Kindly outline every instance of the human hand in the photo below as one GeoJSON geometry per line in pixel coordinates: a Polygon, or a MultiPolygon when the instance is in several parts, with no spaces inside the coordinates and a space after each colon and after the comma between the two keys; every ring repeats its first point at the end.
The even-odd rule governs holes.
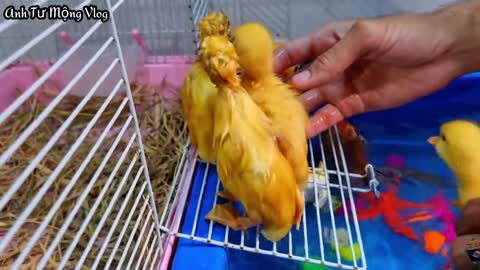
{"type": "Polygon", "coordinates": [[[455,225],[457,236],[451,247],[451,254],[453,269],[470,270],[470,269],[475,270],[475,266],[471,263],[469,258],[466,253],[466,247],[468,242],[474,238],[480,241],[480,198],[476,199],[470,200],[464,208],[462,209],[461,214],[455,225]]]}
{"type": "Polygon", "coordinates": [[[290,83],[302,93],[301,98],[309,112],[321,105],[327,104],[313,115],[306,131],[308,138],[312,137],[345,118],[365,112],[396,107],[436,91],[458,76],[475,70],[474,57],[479,62],[478,51],[472,50],[480,44],[472,40],[472,23],[469,16],[463,14],[459,16],[465,10],[452,12],[450,10],[433,14],[392,16],[378,19],[365,19],[354,21],[344,21],[331,23],[311,34],[285,44],[277,50],[275,56],[276,72],[280,72],[286,68],[310,60],[314,60],[309,68],[291,78],[290,83]]]}

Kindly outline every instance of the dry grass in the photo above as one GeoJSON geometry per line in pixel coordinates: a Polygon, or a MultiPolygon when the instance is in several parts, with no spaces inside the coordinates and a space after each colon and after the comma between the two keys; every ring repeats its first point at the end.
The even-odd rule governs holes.
{"type": "MultiPolygon", "coordinates": [[[[160,212],[187,137],[187,130],[177,103],[165,100],[160,96],[161,89],[144,85],[132,85],[133,93],[145,148],[150,176],[158,208],[160,212]],[[171,109],[165,109],[170,104],[171,109]]],[[[105,99],[95,96],[86,105],[65,132],[27,178],[21,187],[0,213],[0,236],[4,236],[43,186],[92,118],[105,99]]],[[[70,181],[125,97],[121,96],[115,98],[103,113],[71,160],[66,164],[16,235],[0,258],[0,268],[6,267],[12,264],[70,181]]],[[[25,269],[34,268],[57,235],[65,220],[88,185],[129,115],[128,102],[113,126],[59,209],[23,264],[25,269]]],[[[4,194],[11,186],[64,122],[82,99],[74,96],[67,96],[18,149],[5,165],[0,167],[0,194],[4,194]]],[[[95,203],[134,131],[132,122],[114,151],[111,159],[105,166],[66,232],[50,257],[47,268],[51,269],[57,266],[95,203]]],[[[55,96],[44,90],[44,94],[33,96],[0,127],[0,152],[4,152],[46,107],[44,100],[50,100],[55,96]]],[[[135,142],[100,203],[68,261],[67,265],[68,269],[80,258],[114,194],[118,189],[123,176],[138,148],[135,142]]],[[[141,164],[139,157],[115,204],[86,259],[84,267],[91,266],[107,235],[141,164]]],[[[114,232],[103,255],[99,270],[109,258],[144,179],[142,175],[114,232]]],[[[141,200],[130,223],[126,224],[128,229],[114,258],[113,265],[117,263],[123,252],[123,246],[127,241],[143,202],[141,200]]],[[[141,220],[137,230],[137,236],[145,221],[147,233],[153,221],[149,220],[141,220]]],[[[141,241],[137,254],[141,251],[145,239],[134,237],[130,251],[137,241],[141,241]]],[[[127,253],[124,267],[131,255],[127,253]]],[[[146,248],[144,258],[150,249],[146,248]]],[[[148,243],[153,240],[153,234],[148,243]]]]}

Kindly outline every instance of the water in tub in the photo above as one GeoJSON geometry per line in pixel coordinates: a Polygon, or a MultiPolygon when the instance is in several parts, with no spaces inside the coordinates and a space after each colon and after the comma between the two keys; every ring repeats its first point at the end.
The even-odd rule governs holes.
{"type": "MultiPolygon", "coordinates": [[[[359,215],[363,244],[368,261],[368,269],[405,269],[417,264],[422,269],[444,269],[448,262],[449,246],[454,237],[447,235],[453,232],[453,219],[447,220],[439,214],[435,214],[440,210],[449,212],[445,215],[458,215],[458,211],[451,202],[457,197],[456,190],[456,184],[453,174],[439,158],[429,144],[418,141],[402,145],[374,139],[369,142],[368,153],[370,163],[378,165],[377,175],[383,192],[390,191],[395,191],[395,201],[411,203],[423,209],[427,213],[422,214],[422,209],[398,207],[398,214],[407,224],[417,239],[411,239],[403,234],[396,232],[396,227],[389,226],[385,216],[379,214],[371,218],[364,218],[369,211],[380,204],[374,206],[361,199],[357,200],[357,214],[359,215]],[[441,237],[439,247],[431,249],[431,245],[439,243],[431,235],[441,237]]],[[[278,259],[273,260],[268,256],[264,256],[233,251],[229,251],[231,255],[230,269],[241,269],[248,266],[258,270],[260,265],[268,265],[278,269],[336,269],[302,262],[301,263],[278,259]]],[[[313,174],[311,173],[309,187],[305,194],[307,211],[311,211],[318,204],[324,214],[328,213],[328,202],[325,187],[325,176],[319,169],[316,176],[317,184],[317,201],[313,184],[313,174]]],[[[342,260],[351,264],[352,256],[345,224],[340,222],[337,226],[336,234],[342,260]]],[[[325,254],[329,261],[335,261],[335,252],[334,245],[330,248],[334,241],[332,227],[324,224],[323,234],[325,254]]],[[[310,257],[319,259],[319,248],[310,246],[310,257]]],[[[431,133],[436,134],[436,129],[422,129],[423,137],[427,138],[431,133]]],[[[300,255],[303,251],[303,243],[299,242],[294,245],[300,255]]],[[[354,243],[354,250],[357,259],[360,255],[358,243],[354,243]]],[[[318,237],[315,232],[309,231],[309,238],[318,237]]],[[[333,199],[338,198],[334,193],[333,199]]],[[[387,204],[385,208],[390,208],[387,204]]]]}
{"type": "MultiPolygon", "coordinates": [[[[443,90],[410,104],[395,109],[364,114],[350,119],[359,129],[367,140],[366,155],[369,163],[374,165],[377,170],[376,176],[380,182],[381,197],[378,201],[371,193],[363,194],[355,191],[355,205],[368,269],[374,270],[427,269],[447,269],[450,245],[455,236],[453,224],[460,211],[451,202],[458,198],[455,177],[445,163],[439,158],[434,149],[427,141],[430,136],[436,135],[441,124],[453,119],[469,119],[480,121],[480,112],[478,107],[479,97],[480,74],[473,74],[453,82],[443,90]]],[[[306,224],[307,232],[302,225],[299,231],[292,229],[292,241],[294,260],[221,247],[209,257],[207,249],[198,248],[193,252],[206,251],[197,259],[205,262],[205,270],[217,265],[217,269],[273,269],[278,270],[289,269],[340,269],[306,263],[303,258],[308,249],[309,259],[320,259],[323,253],[326,261],[335,264],[337,251],[344,265],[353,265],[352,257],[356,256],[359,267],[364,267],[358,259],[357,239],[353,236],[353,255],[350,246],[350,241],[344,217],[344,210],[338,190],[332,190],[331,200],[325,199],[325,176],[321,169],[314,175],[310,173],[310,184],[305,194],[307,219],[306,224]],[[334,233],[330,217],[335,216],[336,240],[339,244],[339,249],[331,248],[334,233]],[[320,232],[317,226],[316,212],[319,206],[322,225],[320,232]],[[323,250],[317,243],[323,239],[323,250]],[[308,247],[304,241],[304,233],[308,241],[308,247]],[[314,188],[314,179],[317,184],[317,192],[314,188]],[[334,212],[330,212],[330,201],[334,212]],[[342,249],[347,242],[348,248],[342,249]],[[219,256],[223,252],[225,256],[219,256]]],[[[276,244],[278,252],[288,253],[289,240],[287,236],[276,244]]],[[[314,159],[318,161],[322,160],[319,148],[319,139],[313,139],[312,144],[314,159]]],[[[245,236],[245,243],[255,247],[255,230],[251,229],[245,236]]],[[[228,242],[239,244],[240,240],[240,232],[230,231],[228,242]]],[[[225,231],[219,227],[214,226],[213,234],[220,241],[224,240],[225,231]]],[[[195,182],[198,195],[204,170],[200,170],[195,182]]],[[[272,243],[260,241],[260,248],[272,251],[272,243]]],[[[183,256],[192,243],[186,241],[178,247],[184,250],[183,256]]],[[[206,214],[213,202],[213,196],[207,202],[202,214],[206,214]]],[[[196,201],[191,204],[187,217],[194,216],[196,201]]],[[[329,183],[339,182],[336,175],[328,173],[329,183]]],[[[184,230],[190,234],[191,218],[186,223],[184,230]]],[[[215,187],[213,181],[208,188],[213,194],[215,187]]],[[[208,234],[208,223],[200,234],[208,234]]],[[[350,231],[355,231],[354,227],[350,221],[350,231]]],[[[183,267],[174,267],[174,269],[191,269],[183,267]]],[[[182,263],[182,265],[189,265],[191,261],[182,263]]],[[[350,212],[348,202],[345,209],[350,212]]],[[[318,169],[322,165],[314,164],[318,169]]],[[[217,177],[212,171],[212,178],[217,177]]],[[[347,157],[353,153],[346,153],[347,157]]]]}

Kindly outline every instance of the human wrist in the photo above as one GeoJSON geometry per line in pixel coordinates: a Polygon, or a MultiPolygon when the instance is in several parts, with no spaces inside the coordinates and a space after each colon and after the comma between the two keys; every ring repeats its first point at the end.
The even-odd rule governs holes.
{"type": "Polygon", "coordinates": [[[449,56],[454,63],[458,66],[458,73],[454,75],[458,76],[476,71],[480,71],[480,0],[466,0],[468,1],[463,1],[456,5],[445,8],[433,14],[434,18],[438,23],[446,28],[448,32],[454,36],[454,40],[450,51],[449,56]]]}

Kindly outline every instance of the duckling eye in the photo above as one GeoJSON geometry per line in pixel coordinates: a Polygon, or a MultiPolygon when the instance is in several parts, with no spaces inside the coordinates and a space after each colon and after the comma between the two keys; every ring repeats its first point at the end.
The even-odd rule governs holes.
{"type": "Polygon", "coordinates": [[[441,139],[446,142],[447,140],[444,134],[441,134],[441,139]]]}

